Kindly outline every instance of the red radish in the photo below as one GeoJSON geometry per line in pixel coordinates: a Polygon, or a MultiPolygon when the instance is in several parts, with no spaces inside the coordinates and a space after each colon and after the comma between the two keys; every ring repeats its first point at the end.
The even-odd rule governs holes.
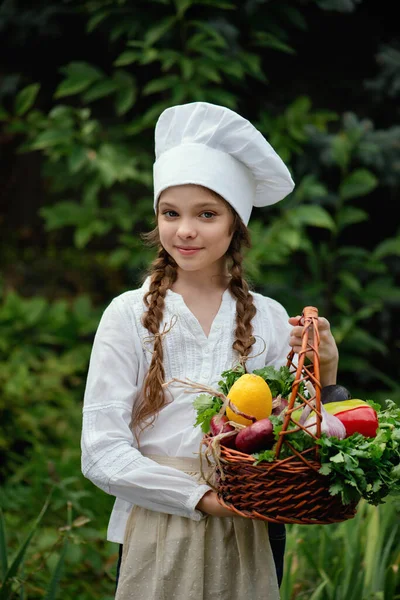
{"type": "Polygon", "coordinates": [[[217,435],[221,433],[225,433],[229,431],[233,431],[234,427],[228,424],[228,418],[224,415],[219,415],[217,414],[212,417],[210,421],[210,429],[213,436],[217,435]]]}
{"type": "Polygon", "coordinates": [[[273,430],[273,425],[269,418],[265,418],[257,421],[254,423],[240,430],[236,438],[236,448],[240,451],[244,453],[250,454],[271,448],[275,441],[273,430]]]}
{"type": "MultiPolygon", "coordinates": [[[[211,418],[210,423],[210,428],[212,436],[233,431],[235,431],[234,427],[228,424],[229,420],[227,416],[223,415],[216,415],[211,418]]],[[[225,438],[221,438],[220,444],[231,448],[235,448],[235,444],[236,434],[231,436],[226,436],[225,438]]]]}
{"type": "MultiPolygon", "coordinates": [[[[280,398],[280,402],[279,405],[274,408],[273,407],[272,414],[275,416],[279,416],[285,408],[289,405],[289,401],[288,400],[284,398],[280,398]]],[[[279,398],[273,398],[273,406],[275,401],[279,398]]]]}

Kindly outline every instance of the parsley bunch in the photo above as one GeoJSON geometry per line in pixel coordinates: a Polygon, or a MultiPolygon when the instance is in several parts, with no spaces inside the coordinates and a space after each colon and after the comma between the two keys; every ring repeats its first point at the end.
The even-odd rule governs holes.
{"type": "Polygon", "coordinates": [[[208,394],[203,393],[196,397],[193,403],[193,406],[197,412],[197,416],[195,426],[200,425],[203,432],[207,434],[210,430],[210,422],[213,416],[219,413],[223,403],[221,399],[217,397],[214,397],[208,394]]]}
{"type": "Polygon", "coordinates": [[[388,494],[400,494],[400,408],[392,400],[386,400],[386,409],[382,410],[380,406],[369,402],[377,410],[379,425],[376,437],[372,438],[367,438],[358,433],[342,440],[324,435],[319,439],[321,466],[320,472],[330,478],[330,491],[331,495],[340,494],[343,504],[363,498],[370,504],[375,505],[381,504],[388,494]]]}
{"type": "MultiPolygon", "coordinates": [[[[282,366],[278,369],[272,366],[266,366],[264,367],[253,371],[253,373],[262,377],[267,383],[271,391],[272,397],[274,398],[280,395],[284,398],[288,398],[291,394],[293,381],[295,380],[295,373],[291,373],[289,368],[286,366],[282,366]]],[[[300,391],[302,391],[303,387],[301,382],[300,391]]]]}
{"type": "MultiPolygon", "coordinates": [[[[342,440],[322,434],[321,438],[315,442],[312,437],[303,431],[296,432],[290,436],[290,443],[297,451],[302,452],[316,443],[319,447],[319,456],[321,464],[320,473],[329,477],[330,483],[329,492],[333,495],[340,494],[342,503],[346,504],[364,498],[369,504],[376,505],[383,503],[386,496],[400,494],[400,408],[392,400],[387,400],[385,409],[372,402],[368,402],[377,412],[379,425],[376,437],[368,438],[356,433],[342,440]]],[[[271,462],[275,459],[275,448],[254,455],[256,465],[264,461],[271,462]]],[[[273,419],[275,439],[278,439],[279,433],[282,428],[282,421],[279,417],[269,418],[273,419]]],[[[283,443],[280,454],[280,460],[291,455],[290,449],[283,443]]]]}

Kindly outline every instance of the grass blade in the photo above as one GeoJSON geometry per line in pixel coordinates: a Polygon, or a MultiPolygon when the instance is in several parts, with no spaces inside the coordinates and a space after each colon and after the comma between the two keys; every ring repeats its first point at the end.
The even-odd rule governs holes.
{"type": "Polygon", "coordinates": [[[324,579],[316,589],[313,593],[309,600],[323,600],[323,596],[321,595],[328,583],[328,579],[324,579]]]}
{"type": "Polygon", "coordinates": [[[48,507],[50,500],[51,493],[50,493],[40,513],[34,522],[34,524],[31,530],[28,534],[25,540],[21,545],[13,561],[5,574],[2,587],[0,591],[0,600],[5,600],[9,599],[13,579],[17,573],[20,566],[24,558],[25,554],[42,518],[48,507]]]}
{"type": "MultiPolygon", "coordinates": [[[[65,535],[60,555],[49,585],[46,596],[45,595],[45,600],[55,600],[57,595],[58,587],[59,582],[61,578],[62,570],[64,565],[68,544],[68,539],[67,535],[65,535]]],[[[72,525],[72,506],[69,501],[67,509],[67,527],[70,529],[72,525]]]]}
{"type": "Polygon", "coordinates": [[[368,532],[368,536],[366,540],[366,544],[364,557],[365,583],[366,590],[371,591],[369,592],[377,591],[375,586],[377,585],[376,576],[376,570],[378,565],[381,552],[381,544],[383,540],[382,536],[380,535],[381,527],[379,509],[375,507],[369,508],[366,523],[366,528],[368,532]]]}
{"type": "Polygon", "coordinates": [[[8,568],[8,562],[6,540],[6,534],[4,518],[3,513],[0,507],[0,560],[1,576],[2,582],[5,578],[8,568]]]}
{"type": "Polygon", "coordinates": [[[60,556],[54,571],[44,600],[55,600],[57,593],[58,589],[58,585],[60,580],[65,560],[68,543],[68,539],[66,536],[64,539],[60,556]]]}

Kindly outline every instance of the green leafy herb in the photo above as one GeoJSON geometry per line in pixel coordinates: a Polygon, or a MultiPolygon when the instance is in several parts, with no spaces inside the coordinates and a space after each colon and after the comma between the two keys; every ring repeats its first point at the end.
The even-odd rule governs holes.
{"type": "Polygon", "coordinates": [[[240,377],[246,373],[245,369],[242,365],[238,365],[230,370],[225,371],[221,375],[223,379],[218,383],[220,389],[225,396],[228,395],[229,391],[233,385],[240,377]]]}
{"type": "MultiPolygon", "coordinates": [[[[295,373],[292,373],[286,365],[277,370],[274,366],[266,366],[260,369],[254,370],[253,373],[262,377],[266,382],[270,388],[273,397],[280,395],[284,398],[288,398],[291,394],[293,381],[295,380],[295,373]]],[[[301,382],[301,388],[303,385],[301,382]]]]}
{"type": "Polygon", "coordinates": [[[355,434],[342,440],[324,436],[317,442],[320,447],[321,473],[330,477],[331,483],[330,491],[332,495],[340,493],[343,504],[362,497],[369,503],[375,505],[381,504],[386,496],[390,494],[400,494],[400,408],[392,400],[387,400],[385,410],[378,405],[371,403],[378,412],[379,427],[375,438],[366,438],[360,434],[355,434]]]}
{"type": "Polygon", "coordinates": [[[196,397],[193,403],[193,405],[197,413],[197,418],[194,426],[200,425],[203,432],[207,434],[210,430],[210,422],[213,416],[219,413],[223,403],[221,399],[217,397],[214,397],[208,394],[203,393],[196,397]]]}
{"type": "MultiPolygon", "coordinates": [[[[302,430],[289,435],[290,443],[297,451],[301,452],[317,443],[319,447],[319,458],[321,462],[320,474],[330,477],[330,491],[332,495],[340,494],[343,505],[363,498],[370,504],[377,505],[383,503],[386,496],[400,494],[400,408],[392,400],[387,400],[385,409],[373,402],[367,402],[374,407],[378,414],[379,426],[376,438],[367,438],[357,433],[342,440],[322,434],[321,438],[315,442],[312,437],[302,430]]],[[[256,465],[264,461],[271,462],[275,459],[275,447],[254,455],[256,465]]],[[[277,440],[283,424],[279,417],[273,417],[275,439],[277,440]]],[[[283,443],[280,454],[280,460],[291,455],[291,449],[283,443]]]]}

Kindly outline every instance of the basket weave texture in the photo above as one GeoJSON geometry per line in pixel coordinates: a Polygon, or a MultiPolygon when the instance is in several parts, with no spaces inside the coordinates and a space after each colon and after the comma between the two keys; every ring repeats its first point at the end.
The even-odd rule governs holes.
{"type": "MultiPolygon", "coordinates": [[[[254,465],[254,457],[221,445],[216,476],[216,483],[219,503],[243,517],[265,520],[271,522],[309,524],[328,524],[348,520],[356,515],[357,502],[346,505],[342,503],[339,495],[332,496],[329,492],[329,477],[319,474],[318,445],[299,453],[294,449],[290,442],[290,437],[295,432],[307,428],[292,418],[292,413],[302,407],[309,406],[316,419],[315,441],[321,436],[321,388],[319,372],[319,353],[318,310],[314,307],[305,307],[302,316],[304,326],[301,353],[294,355],[293,351],[289,354],[287,364],[291,371],[296,373],[280,437],[276,446],[275,460],[254,465]],[[309,381],[316,393],[307,396],[299,394],[299,383],[309,381]],[[294,454],[286,458],[279,459],[283,443],[287,445],[294,454]],[[298,355],[297,365],[292,361],[298,355]]],[[[212,438],[205,435],[204,445],[210,445],[212,438]]]]}

